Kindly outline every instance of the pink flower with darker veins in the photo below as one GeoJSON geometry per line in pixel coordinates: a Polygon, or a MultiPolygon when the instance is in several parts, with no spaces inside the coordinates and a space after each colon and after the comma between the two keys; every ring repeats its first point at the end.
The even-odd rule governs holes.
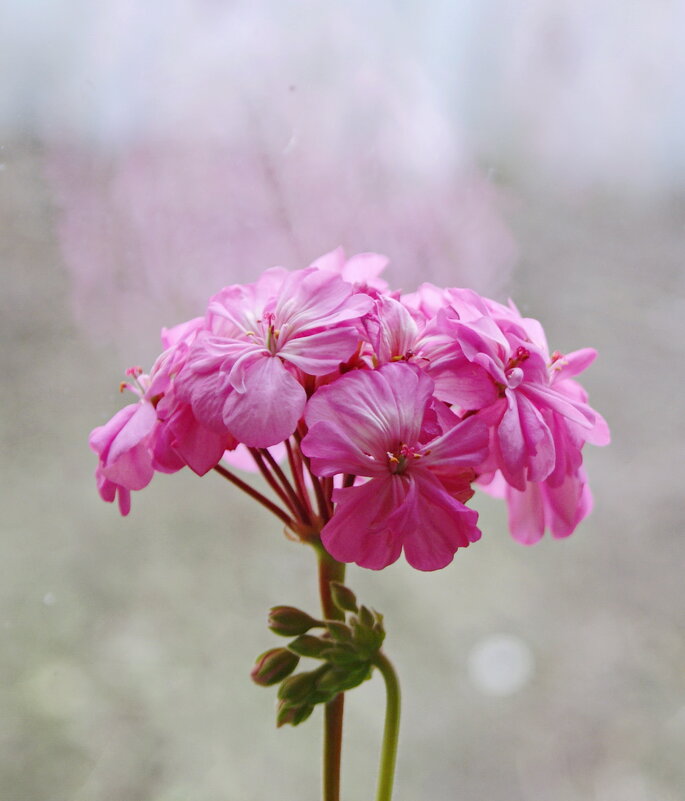
{"type": "Polygon", "coordinates": [[[450,564],[457,549],[480,539],[476,513],[462,503],[471,496],[470,481],[476,476],[472,469],[485,458],[488,442],[487,427],[474,417],[462,421],[450,414],[448,427],[444,431],[445,411],[434,409],[434,382],[417,368],[403,363],[392,363],[373,371],[362,370],[348,373],[333,384],[320,388],[308,403],[304,418],[310,430],[302,442],[302,452],[310,458],[312,471],[318,476],[332,476],[341,473],[370,478],[366,483],[334,490],[335,514],[322,530],[322,542],[335,559],[378,570],[396,561],[403,549],[408,562],[420,570],[435,570],[450,564]]]}
{"type": "Polygon", "coordinates": [[[266,271],[255,284],[228,286],[211,299],[206,316],[206,330],[198,336],[185,368],[177,379],[177,389],[191,404],[197,418],[215,431],[227,431],[244,444],[251,447],[268,447],[284,441],[293,433],[303,413],[307,397],[302,377],[327,375],[353,354],[360,340],[357,321],[372,308],[373,301],[367,294],[358,293],[336,273],[311,267],[290,273],[278,268],[266,271]]]}
{"type": "Polygon", "coordinates": [[[201,476],[215,466],[227,448],[235,448],[237,443],[227,433],[219,434],[208,429],[195,418],[189,405],[178,402],[172,381],[184,363],[190,343],[196,335],[202,321],[198,318],[162,331],[162,342],[167,348],[157,359],[149,375],[145,374],[139,366],[126,371],[131,381],[121,382],[120,391],[127,390],[138,396],[138,402],[130,404],[119,411],[104,425],[94,429],[89,436],[90,447],[100,457],[96,473],[98,490],[105,501],[112,502],[117,498],[122,516],[130,512],[130,492],[145,488],[150,482],[155,472],[175,473],[186,465],[201,476]]]}

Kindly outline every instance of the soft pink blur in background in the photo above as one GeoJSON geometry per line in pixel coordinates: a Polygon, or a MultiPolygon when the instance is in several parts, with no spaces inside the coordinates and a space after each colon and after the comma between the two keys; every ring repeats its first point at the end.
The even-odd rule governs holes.
{"type": "MultiPolygon", "coordinates": [[[[613,427],[614,445],[586,456],[597,503],[594,514],[571,539],[522,549],[506,533],[503,509],[487,498],[478,500],[485,537],[442,572],[425,576],[400,564],[378,574],[351,568],[348,580],[366,601],[387,614],[388,651],[398,664],[406,695],[396,799],[519,801],[678,801],[685,796],[685,611],[682,587],[682,377],[685,305],[685,3],[558,0],[346,3],[86,0],[6,1],[0,12],[0,207],[2,374],[0,417],[2,520],[0,798],[25,801],[199,801],[314,798],[318,786],[319,716],[294,732],[273,729],[273,693],[249,685],[251,660],[274,640],[263,625],[264,612],[276,602],[314,607],[313,558],[283,537],[271,520],[212,477],[162,476],[137,497],[126,521],[96,497],[86,433],[117,409],[123,368],[155,358],[160,327],[201,313],[208,294],[276,263],[298,268],[334,246],[389,254],[388,280],[408,291],[424,280],[472,287],[503,300],[510,294],[522,310],[544,321],[552,348],[598,347],[600,359],[586,379],[592,401],[613,427]]],[[[349,695],[343,793],[347,799],[371,796],[384,698],[376,679],[349,695]]]]}

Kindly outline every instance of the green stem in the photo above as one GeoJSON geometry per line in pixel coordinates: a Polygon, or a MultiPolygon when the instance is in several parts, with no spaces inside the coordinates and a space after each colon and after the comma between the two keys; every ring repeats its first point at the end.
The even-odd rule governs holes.
{"type": "MultiPolygon", "coordinates": [[[[344,704],[344,694],[340,693],[324,707],[323,781],[323,801],[340,801],[340,773],[344,704]]],[[[319,587],[322,611],[324,619],[344,619],[344,615],[333,603],[330,587],[330,581],[344,582],[345,564],[338,562],[327,553],[321,544],[317,542],[314,546],[317,552],[319,573],[319,587]]]]}
{"type": "Polygon", "coordinates": [[[385,655],[379,651],[373,661],[383,676],[386,686],[387,704],[377,792],[376,801],[391,801],[398,743],[400,716],[400,689],[397,675],[391,663],[385,655]]]}

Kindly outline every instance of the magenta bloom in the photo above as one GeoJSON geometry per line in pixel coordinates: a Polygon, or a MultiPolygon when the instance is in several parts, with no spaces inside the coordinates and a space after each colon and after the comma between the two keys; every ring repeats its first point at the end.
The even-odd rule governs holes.
{"type": "Polygon", "coordinates": [[[537,542],[548,528],[554,537],[567,537],[592,509],[592,499],[583,467],[583,446],[608,444],[609,430],[576,378],[597,356],[590,347],[565,354],[550,351],[540,322],[522,316],[511,302],[506,306],[464,288],[443,289],[426,282],[410,295],[391,291],[379,276],[388,259],[368,252],[348,259],[339,247],[297,272],[274,266],[250,284],[227,286],[211,298],[205,315],[162,332],[164,350],[147,376],[137,367],[127,387],[140,397],[91,434],[90,442],[99,459],[96,475],[101,496],[128,513],[131,491],[147,486],[155,471],[173,472],[186,465],[201,475],[215,467],[227,451],[246,445],[220,472],[276,515],[299,538],[319,537],[335,558],[378,569],[395,561],[403,550],[409,563],[422,570],[440,569],[451,561],[456,551],[479,538],[476,512],[466,508],[475,481],[506,498],[512,535],[525,544],[537,542]],[[245,467],[246,458],[264,478],[275,502],[230,473],[229,466],[245,467]]]}
{"type": "Polygon", "coordinates": [[[217,463],[226,449],[236,445],[229,435],[213,432],[197,421],[189,405],[179,402],[174,391],[173,380],[187,356],[189,346],[198,331],[201,320],[196,319],[162,331],[162,341],[167,347],[156,361],[149,376],[143,373],[141,368],[132,368],[126,372],[133,380],[120,386],[138,395],[138,402],[127,405],[104,425],[94,429],[89,438],[89,444],[99,457],[96,479],[101,497],[110,503],[117,497],[122,515],[127,515],[130,510],[130,491],[142,489],[150,483],[155,471],[173,473],[188,465],[198,474],[203,475],[217,463]]]}
{"type": "Polygon", "coordinates": [[[190,402],[197,418],[212,430],[230,432],[237,440],[251,447],[267,447],[283,441],[293,433],[305,408],[306,394],[300,375],[322,376],[332,372],[356,350],[361,336],[356,323],[371,307],[373,302],[368,295],[357,293],[336,273],[313,267],[289,273],[279,269],[269,270],[253,285],[227,287],[210,300],[206,321],[207,330],[199,336],[178,383],[179,389],[190,402]]]}
{"type": "Polygon", "coordinates": [[[309,402],[304,416],[310,431],[302,442],[302,451],[310,458],[313,472],[321,477],[343,473],[370,478],[369,482],[334,490],[335,514],[322,530],[322,542],[334,558],[378,570],[396,561],[403,549],[409,563],[420,570],[435,570],[450,564],[457,549],[479,539],[476,512],[465,507],[461,500],[470,497],[468,477],[473,477],[473,468],[485,458],[488,440],[486,427],[474,417],[461,422],[454,416],[454,424],[442,433],[437,432],[438,416],[433,408],[433,381],[417,368],[397,362],[373,371],[358,371],[346,374],[333,384],[320,388],[309,402]]]}
{"type": "Polygon", "coordinates": [[[558,483],[554,483],[549,479],[539,483],[527,482],[525,489],[521,491],[507,484],[499,472],[484,484],[483,489],[493,496],[505,499],[508,509],[508,520],[510,532],[516,541],[525,545],[533,545],[541,539],[547,528],[554,538],[564,538],[572,534],[579,523],[592,511],[593,498],[582,466],[575,473],[564,475],[558,483]]]}

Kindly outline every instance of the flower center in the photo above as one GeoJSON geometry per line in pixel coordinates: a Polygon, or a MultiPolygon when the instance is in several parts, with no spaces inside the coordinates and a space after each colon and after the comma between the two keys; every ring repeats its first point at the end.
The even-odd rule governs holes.
{"type": "Polygon", "coordinates": [[[247,336],[255,338],[257,342],[261,341],[270,354],[275,356],[279,350],[278,340],[281,333],[280,329],[276,328],[275,315],[271,312],[265,312],[262,319],[256,320],[259,326],[258,333],[253,330],[245,330],[247,336]]]}
{"type": "Polygon", "coordinates": [[[527,360],[530,356],[530,352],[523,346],[519,346],[514,353],[507,364],[505,370],[508,371],[515,368],[518,368],[521,363],[527,360]]]}
{"type": "Polygon", "coordinates": [[[530,353],[524,346],[519,346],[509,360],[505,368],[505,373],[507,380],[507,388],[514,389],[520,385],[524,379],[524,373],[519,365],[530,357],[530,353]]]}
{"type": "Polygon", "coordinates": [[[401,474],[405,472],[412,461],[421,459],[423,454],[417,452],[415,448],[407,445],[403,443],[395,452],[387,451],[388,466],[392,474],[401,474]]]}
{"type": "Polygon", "coordinates": [[[145,394],[149,386],[150,382],[149,376],[144,374],[141,366],[134,366],[125,371],[126,376],[132,379],[132,382],[126,381],[122,381],[119,386],[119,391],[123,392],[127,389],[142,398],[145,394]]]}

